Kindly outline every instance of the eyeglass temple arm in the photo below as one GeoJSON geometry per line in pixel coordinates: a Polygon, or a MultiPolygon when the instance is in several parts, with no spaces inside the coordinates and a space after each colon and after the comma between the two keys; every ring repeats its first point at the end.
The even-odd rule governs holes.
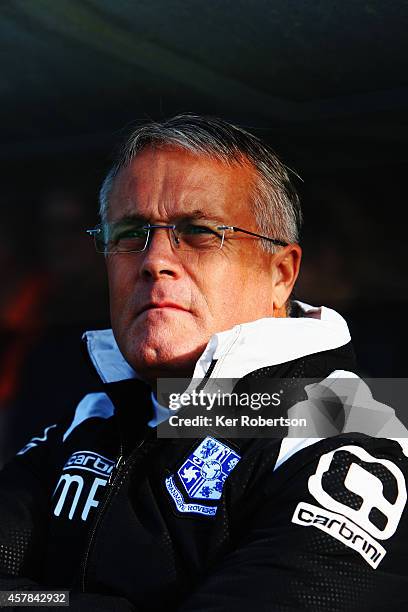
{"type": "Polygon", "coordinates": [[[278,246],[282,246],[283,247],[288,246],[287,242],[282,241],[268,237],[234,226],[223,226],[219,229],[230,229],[236,232],[240,232],[257,237],[267,240],[278,246]]]}

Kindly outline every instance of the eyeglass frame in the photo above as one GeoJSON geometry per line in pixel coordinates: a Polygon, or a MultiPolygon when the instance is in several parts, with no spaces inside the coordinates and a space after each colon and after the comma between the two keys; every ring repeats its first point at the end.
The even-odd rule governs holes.
{"type": "MultiPolygon", "coordinates": [[[[216,250],[221,250],[223,246],[225,237],[225,231],[230,230],[247,234],[271,242],[277,246],[286,247],[290,243],[255,233],[236,226],[221,225],[214,228],[223,231],[223,234],[220,247],[216,250]]],[[[173,230],[174,240],[177,247],[178,239],[174,232],[177,226],[176,224],[146,224],[140,227],[143,229],[148,230],[146,236],[146,241],[143,249],[135,251],[119,251],[115,252],[109,251],[103,253],[106,254],[140,253],[145,251],[148,245],[150,236],[150,230],[160,228],[173,230]]],[[[85,230],[87,234],[96,239],[96,234],[97,234],[103,231],[101,224],[92,229],[85,230]]]]}

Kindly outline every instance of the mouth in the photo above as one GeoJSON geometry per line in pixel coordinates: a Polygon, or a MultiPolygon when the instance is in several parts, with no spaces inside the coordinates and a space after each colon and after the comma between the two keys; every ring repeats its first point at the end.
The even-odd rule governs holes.
{"type": "Polygon", "coordinates": [[[188,312],[185,308],[175,303],[167,301],[161,302],[155,302],[149,303],[145,305],[137,312],[137,316],[141,315],[144,312],[151,310],[170,309],[183,311],[188,312]]]}

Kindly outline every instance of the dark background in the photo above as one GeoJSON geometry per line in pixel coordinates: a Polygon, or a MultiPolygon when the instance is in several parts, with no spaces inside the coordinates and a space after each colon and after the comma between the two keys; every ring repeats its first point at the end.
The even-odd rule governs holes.
{"type": "Polygon", "coordinates": [[[371,376],[405,376],[407,329],[405,313],[408,297],[406,274],[406,181],[408,162],[408,2],[373,0],[244,0],[3,0],[0,5],[0,55],[1,194],[0,259],[2,278],[0,289],[0,446],[5,456],[23,444],[32,431],[56,419],[97,384],[82,360],[80,337],[85,329],[109,326],[107,293],[103,259],[97,256],[83,230],[97,222],[97,189],[111,162],[113,147],[134,122],[167,117],[182,111],[213,114],[240,124],[267,140],[304,181],[299,183],[305,218],[303,235],[304,265],[297,287],[298,299],[337,308],[349,321],[362,373],[371,376]]]}

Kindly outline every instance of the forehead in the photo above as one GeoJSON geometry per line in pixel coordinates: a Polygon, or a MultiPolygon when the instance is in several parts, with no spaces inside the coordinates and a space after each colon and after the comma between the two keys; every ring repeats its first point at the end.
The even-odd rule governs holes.
{"type": "Polygon", "coordinates": [[[197,155],[179,148],[170,147],[156,148],[148,147],[140,152],[127,167],[123,168],[115,179],[110,198],[109,218],[113,221],[131,215],[139,215],[151,220],[163,220],[200,210],[211,217],[228,220],[224,217],[231,217],[235,225],[251,219],[250,194],[256,173],[249,163],[230,165],[203,155],[197,155]]]}

